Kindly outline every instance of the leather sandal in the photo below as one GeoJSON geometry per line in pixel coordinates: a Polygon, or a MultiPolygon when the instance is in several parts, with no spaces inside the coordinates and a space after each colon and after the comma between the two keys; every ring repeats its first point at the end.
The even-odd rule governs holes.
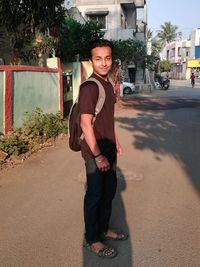
{"type": "Polygon", "coordinates": [[[91,252],[92,252],[96,255],[100,257],[105,259],[108,258],[112,258],[116,257],[118,253],[117,252],[114,248],[106,246],[103,246],[100,250],[96,251],[95,252],[92,248],[92,243],[91,245],[87,243],[83,245],[85,246],[83,247],[85,247],[91,252]],[[112,251],[110,254],[106,254],[111,251],[112,251]]]}
{"type": "Polygon", "coordinates": [[[110,240],[108,241],[123,241],[127,239],[128,238],[128,234],[126,233],[120,233],[114,232],[118,235],[116,237],[106,236],[106,235],[104,232],[101,236],[102,240],[106,241],[110,240]]]}

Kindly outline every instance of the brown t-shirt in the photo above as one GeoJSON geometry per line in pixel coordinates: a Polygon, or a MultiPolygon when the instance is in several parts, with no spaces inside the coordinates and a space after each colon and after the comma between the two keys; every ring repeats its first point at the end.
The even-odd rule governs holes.
{"type": "MultiPolygon", "coordinates": [[[[94,131],[97,142],[103,155],[108,157],[115,153],[116,153],[115,133],[114,130],[114,112],[115,96],[112,84],[108,81],[106,81],[93,73],[92,76],[99,80],[102,84],[104,88],[106,96],[104,104],[99,114],[98,114],[94,123],[94,131]]],[[[95,114],[95,110],[96,104],[98,99],[99,91],[97,84],[91,81],[87,81],[81,86],[79,95],[80,111],[81,114],[95,114]]],[[[91,151],[84,138],[81,142],[81,150],[83,158],[86,159],[92,155],[91,151]]]]}

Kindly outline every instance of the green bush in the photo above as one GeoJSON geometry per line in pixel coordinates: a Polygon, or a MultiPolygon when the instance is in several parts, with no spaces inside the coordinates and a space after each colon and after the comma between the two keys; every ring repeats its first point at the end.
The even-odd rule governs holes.
{"type": "Polygon", "coordinates": [[[63,118],[62,114],[59,112],[56,114],[44,114],[40,108],[36,108],[32,113],[26,113],[24,117],[23,126],[21,129],[8,136],[1,136],[0,141],[0,150],[6,152],[9,156],[14,155],[18,155],[27,151],[32,147],[37,144],[41,144],[47,141],[48,139],[53,138],[55,139],[60,133],[67,133],[67,122],[63,118]]]}
{"type": "Polygon", "coordinates": [[[14,155],[16,156],[20,154],[25,152],[27,149],[27,145],[25,141],[21,138],[18,136],[12,135],[14,136],[6,136],[0,140],[0,150],[5,152],[8,153],[9,156],[14,155]]]}
{"type": "Polygon", "coordinates": [[[36,108],[32,113],[26,113],[24,118],[22,130],[22,134],[27,138],[30,144],[33,143],[43,143],[48,140],[48,139],[53,137],[54,138],[60,134],[61,133],[66,133],[67,131],[67,125],[66,121],[64,121],[61,113],[59,112],[56,114],[44,114],[40,108],[36,108]]]}

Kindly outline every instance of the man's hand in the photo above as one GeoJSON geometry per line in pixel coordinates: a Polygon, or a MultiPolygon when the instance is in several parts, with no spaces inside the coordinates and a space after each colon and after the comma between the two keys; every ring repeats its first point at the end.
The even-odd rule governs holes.
{"type": "Polygon", "coordinates": [[[102,172],[107,171],[110,169],[110,165],[107,159],[107,158],[102,155],[99,155],[99,156],[95,158],[96,164],[99,170],[104,171],[102,172]]]}

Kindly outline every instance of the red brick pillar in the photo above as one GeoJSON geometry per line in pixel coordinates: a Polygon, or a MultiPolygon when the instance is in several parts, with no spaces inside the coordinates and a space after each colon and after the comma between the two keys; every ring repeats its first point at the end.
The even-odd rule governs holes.
{"type": "Polygon", "coordinates": [[[8,67],[6,68],[5,69],[5,103],[5,118],[5,133],[6,133],[12,130],[12,70],[8,67]]]}

